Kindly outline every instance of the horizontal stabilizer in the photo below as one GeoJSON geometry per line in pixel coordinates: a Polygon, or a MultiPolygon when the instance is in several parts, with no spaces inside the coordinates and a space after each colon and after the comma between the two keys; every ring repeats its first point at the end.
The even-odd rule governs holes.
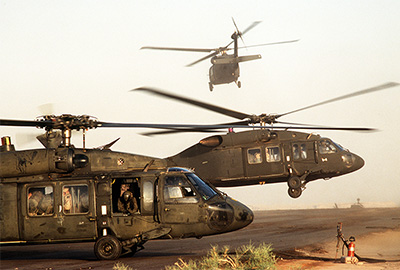
{"type": "Polygon", "coordinates": [[[261,55],[257,54],[259,55],[257,55],[241,56],[237,58],[238,60],[236,61],[241,62],[242,62],[254,60],[261,59],[261,55]]]}

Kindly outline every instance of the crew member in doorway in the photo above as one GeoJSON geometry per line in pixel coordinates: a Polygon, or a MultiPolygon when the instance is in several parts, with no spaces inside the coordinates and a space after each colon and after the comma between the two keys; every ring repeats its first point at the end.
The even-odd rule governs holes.
{"type": "Polygon", "coordinates": [[[131,214],[138,213],[138,206],[136,198],[133,195],[131,191],[129,191],[129,185],[127,184],[122,184],[121,187],[121,191],[120,196],[118,200],[118,211],[123,213],[126,214],[131,214]]]}

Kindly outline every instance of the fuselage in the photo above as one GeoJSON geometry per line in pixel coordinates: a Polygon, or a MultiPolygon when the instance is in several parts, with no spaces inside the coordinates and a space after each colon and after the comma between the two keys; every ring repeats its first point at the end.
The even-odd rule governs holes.
{"type": "Polygon", "coordinates": [[[261,129],[236,133],[232,132],[225,135],[212,136],[202,140],[197,144],[168,159],[169,164],[174,164],[191,168],[204,179],[210,182],[216,186],[227,187],[269,183],[286,182],[292,176],[302,177],[307,182],[318,179],[329,178],[346,174],[360,169],[364,164],[363,158],[345,149],[328,138],[323,138],[317,135],[300,132],[261,129]]]}

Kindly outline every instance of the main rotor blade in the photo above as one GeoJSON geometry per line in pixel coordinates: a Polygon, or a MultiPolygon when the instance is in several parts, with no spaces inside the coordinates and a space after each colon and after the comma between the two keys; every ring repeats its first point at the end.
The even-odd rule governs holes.
{"type": "Polygon", "coordinates": [[[52,125],[52,122],[50,121],[44,121],[26,120],[20,120],[4,119],[0,119],[0,126],[15,126],[24,127],[22,126],[31,127],[41,127],[41,128],[52,125]]]}
{"type": "MultiPolygon", "coordinates": [[[[248,125],[244,125],[240,122],[228,124],[190,124],[160,124],[138,123],[125,123],[103,122],[97,121],[93,123],[93,128],[101,127],[110,128],[150,128],[172,130],[165,133],[188,132],[217,132],[217,130],[238,129],[282,129],[289,130],[287,129],[308,130],[331,130],[354,131],[376,131],[372,128],[336,127],[310,126],[299,126],[295,127],[291,126],[268,126],[256,125],[252,126],[248,125]]],[[[52,121],[32,121],[18,120],[0,119],[0,125],[5,126],[19,126],[42,127],[53,127],[52,121]]]]}
{"type": "Polygon", "coordinates": [[[260,23],[262,22],[260,21],[256,21],[254,22],[242,32],[241,31],[241,35],[243,35],[252,29],[260,23]]]}
{"type": "Polygon", "coordinates": [[[274,129],[287,129],[306,130],[328,130],[347,131],[364,131],[371,132],[376,131],[378,130],[374,128],[358,127],[336,127],[316,126],[298,126],[294,127],[290,126],[274,126],[269,128],[274,129]]]}
{"type": "Polygon", "coordinates": [[[202,129],[172,129],[170,130],[166,130],[150,132],[140,133],[140,134],[145,136],[162,135],[172,134],[183,133],[193,132],[196,133],[218,133],[222,132],[220,130],[202,129]]]}
{"type": "Polygon", "coordinates": [[[276,118],[290,114],[308,109],[322,105],[345,99],[353,97],[370,93],[382,90],[400,85],[399,83],[394,82],[391,82],[384,84],[374,87],[362,90],[356,92],[341,96],[321,102],[308,106],[292,111],[282,114],[277,115],[276,118]]]}
{"type": "Polygon", "coordinates": [[[212,53],[193,62],[187,65],[186,66],[186,67],[190,67],[198,63],[214,56],[218,54],[219,52],[220,51],[216,51],[212,53]]]}
{"type": "MultiPolygon", "coordinates": [[[[243,129],[268,129],[272,130],[274,129],[283,130],[281,129],[288,130],[323,130],[346,131],[372,132],[376,131],[378,130],[373,128],[357,127],[337,127],[315,126],[300,126],[296,127],[290,126],[273,126],[275,127],[269,126],[236,126],[234,125],[230,127],[233,129],[245,128],[243,129]]],[[[186,133],[190,132],[199,133],[216,133],[221,132],[221,129],[226,129],[226,125],[225,128],[217,128],[213,129],[209,128],[204,129],[198,128],[176,128],[160,131],[141,133],[141,135],[149,136],[156,135],[163,135],[181,133],[186,133]]]]}
{"type": "Polygon", "coordinates": [[[282,44],[287,43],[291,43],[299,41],[299,38],[298,40],[294,40],[284,41],[278,42],[268,43],[262,44],[252,45],[244,47],[239,47],[238,49],[248,48],[255,47],[266,46],[271,45],[282,44]]]}
{"type": "Polygon", "coordinates": [[[147,46],[143,46],[145,47],[141,47],[141,49],[146,49],[159,50],[163,50],[180,51],[198,52],[211,52],[217,50],[214,48],[215,49],[210,49],[192,48],[184,48],[166,47],[161,47],[147,46]]]}
{"type": "Polygon", "coordinates": [[[131,90],[132,91],[138,90],[145,91],[146,91],[155,95],[157,95],[173,99],[179,101],[202,108],[215,112],[232,117],[238,119],[242,120],[250,117],[250,115],[236,111],[221,107],[207,103],[199,101],[193,99],[180,96],[178,96],[174,94],[162,91],[152,88],[145,87],[141,87],[131,90]]]}

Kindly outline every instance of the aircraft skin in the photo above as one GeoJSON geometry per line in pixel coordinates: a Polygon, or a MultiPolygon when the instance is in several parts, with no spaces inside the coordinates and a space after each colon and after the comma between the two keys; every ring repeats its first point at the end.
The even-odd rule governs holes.
{"type": "Polygon", "coordinates": [[[95,241],[94,250],[98,259],[116,259],[124,252],[135,252],[143,247],[144,242],[154,239],[178,239],[190,237],[200,238],[204,236],[224,233],[240,229],[250,224],[253,220],[253,213],[249,208],[204,182],[190,170],[179,168],[167,168],[167,160],[132,154],[96,149],[80,149],[72,147],[64,147],[15,151],[13,145],[3,145],[0,150],[0,244],[24,244],[95,241]],[[129,185],[129,198],[135,197],[137,209],[121,208],[125,203],[122,199],[126,194],[121,192],[124,185],[129,185]]]}
{"type": "Polygon", "coordinates": [[[202,140],[197,144],[167,159],[170,165],[177,165],[194,169],[197,174],[217,187],[229,187],[270,183],[287,182],[291,176],[297,176],[306,182],[324,178],[324,179],[342,175],[358,170],[364,165],[363,159],[357,155],[348,151],[326,138],[322,138],[318,135],[310,134],[301,132],[261,129],[236,133],[232,132],[222,135],[211,136],[202,140]],[[259,152],[260,156],[258,162],[250,161],[250,155],[255,152],[259,152]],[[332,150],[323,151],[321,142],[328,142],[332,150]],[[276,150],[275,157],[270,154],[276,150]]]}

